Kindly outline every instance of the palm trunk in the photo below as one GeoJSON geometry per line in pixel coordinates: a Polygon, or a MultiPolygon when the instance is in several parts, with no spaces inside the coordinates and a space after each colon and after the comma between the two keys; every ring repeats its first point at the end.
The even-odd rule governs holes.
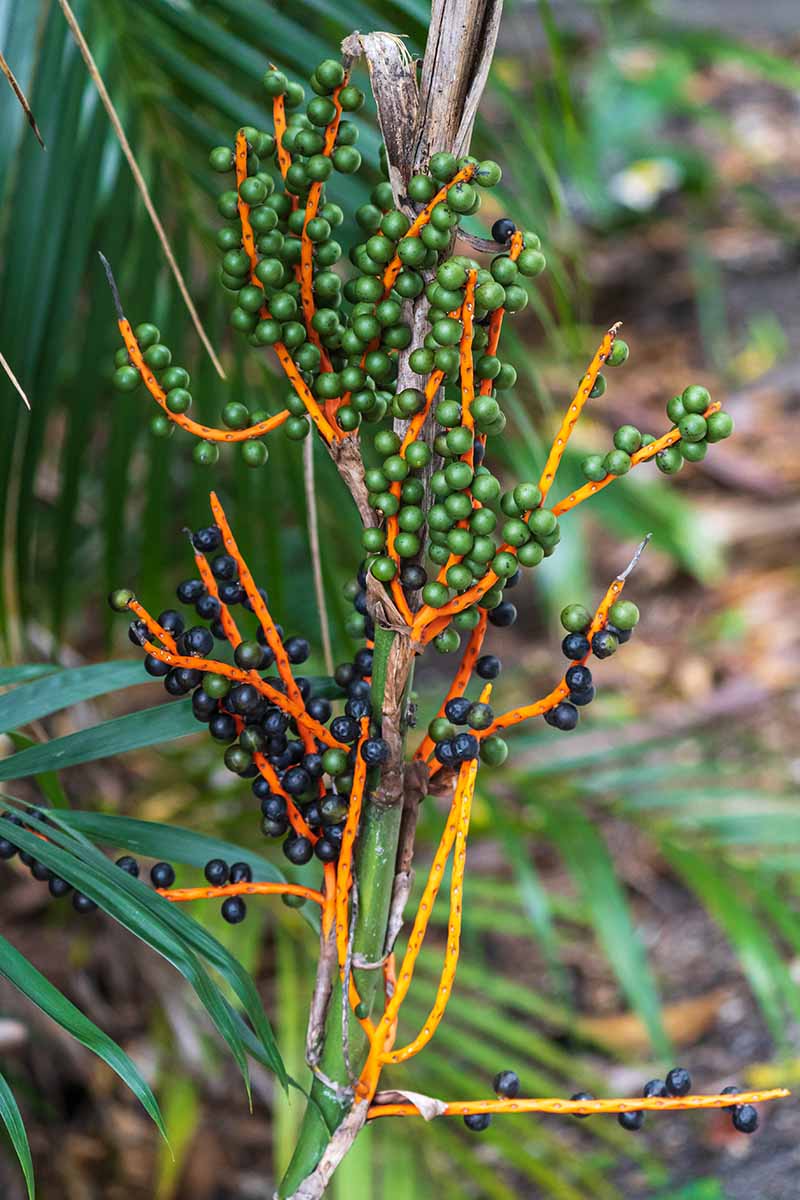
{"type": "MultiPolygon", "coordinates": [[[[386,34],[353,35],[342,45],[345,59],[366,58],[387,152],[396,205],[413,215],[405,190],[411,174],[424,167],[433,152],[445,150],[460,156],[468,151],[475,116],[493,54],[503,0],[434,0],[428,41],[418,91],[415,68],[401,41],[386,34]]],[[[396,932],[397,916],[391,904],[398,880],[396,908],[401,906],[409,871],[416,805],[424,792],[425,773],[408,773],[404,766],[405,707],[412,680],[415,654],[406,630],[382,588],[370,588],[370,611],[376,626],[372,689],[374,713],[382,713],[382,735],[392,750],[378,788],[365,800],[354,867],[358,905],[353,936],[354,960],[377,964],[387,949],[387,931],[396,932]],[[404,808],[411,816],[401,842],[404,808]]],[[[352,1084],[364,1064],[368,1047],[363,1032],[348,1010],[343,1020],[343,992],[337,976],[331,989],[324,975],[332,970],[331,956],[322,949],[317,993],[329,992],[322,1050],[295,1152],[276,1196],[283,1200],[320,1200],[334,1170],[351,1146],[366,1121],[367,1102],[354,1103],[352,1084]]],[[[371,520],[359,463],[347,438],[337,455],[339,470],[353,494],[365,523],[371,520]]],[[[354,977],[362,999],[371,1010],[380,993],[381,970],[354,969],[354,977]]],[[[416,332],[425,328],[427,305],[424,296],[410,303],[406,317],[415,333],[412,347],[422,342],[416,332]]],[[[419,383],[407,366],[407,353],[401,356],[397,389],[419,383]]],[[[433,429],[423,431],[432,441],[433,429]]]]}

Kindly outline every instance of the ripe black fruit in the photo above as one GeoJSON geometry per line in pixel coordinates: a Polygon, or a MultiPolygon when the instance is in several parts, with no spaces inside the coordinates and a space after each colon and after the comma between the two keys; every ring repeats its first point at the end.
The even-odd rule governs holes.
{"type": "Polygon", "coordinates": [[[513,1070],[506,1070],[498,1073],[495,1077],[493,1083],[493,1090],[498,1097],[512,1099],[516,1098],[519,1094],[520,1088],[520,1081],[518,1075],[513,1070]]]}
{"type": "Polygon", "coordinates": [[[230,881],[233,884],[246,883],[252,882],[252,870],[249,864],[242,862],[237,862],[231,865],[230,872],[230,881]]]}
{"type": "Polygon", "coordinates": [[[466,1127],[473,1132],[482,1132],[489,1128],[491,1121],[491,1115],[487,1113],[467,1114],[463,1119],[466,1127]]]}
{"type": "Polygon", "coordinates": [[[206,863],[204,870],[204,874],[206,879],[211,886],[222,886],[227,882],[229,873],[227,864],[222,859],[213,859],[206,863]]]}
{"type": "Polygon", "coordinates": [[[182,645],[188,655],[200,657],[207,657],[212,651],[214,642],[212,633],[204,626],[195,626],[186,631],[182,636],[182,645]]]}
{"type": "Polygon", "coordinates": [[[652,1079],[645,1084],[642,1094],[645,1098],[656,1097],[665,1097],[669,1095],[666,1085],[661,1079],[652,1079]]]}
{"type": "Polygon", "coordinates": [[[590,651],[590,645],[588,640],[584,634],[580,633],[568,633],[563,640],[561,646],[562,652],[569,660],[576,661],[582,659],[588,655],[590,651]]]}
{"type": "Polygon", "coordinates": [[[516,231],[516,227],[513,221],[507,218],[500,218],[492,224],[491,235],[494,241],[501,243],[508,243],[516,231]]]}
{"type": "Polygon", "coordinates": [[[175,881],[175,872],[173,867],[168,862],[159,862],[152,867],[150,873],[151,882],[155,888],[168,889],[175,881]]]}
{"type": "Polygon", "coordinates": [[[668,1094],[672,1096],[681,1097],[687,1095],[691,1090],[692,1083],[690,1075],[688,1071],[681,1067],[677,1067],[670,1070],[666,1077],[665,1083],[668,1094]]]}
{"type": "Polygon", "coordinates": [[[493,655],[485,655],[480,657],[477,661],[475,669],[478,676],[486,680],[493,680],[499,675],[502,668],[502,664],[499,658],[493,655]]]}
{"type": "MultiPolygon", "coordinates": [[[[570,1098],[573,1101],[591,1101],[595,1099],[595,1097],[593,1093],[586,1091],[580,1091],[573,1094],[570,1098]]],[[[586,1119],[590,1114],[575,1113],[575,1116],[580,1119],[586,1119]]]]}
{"type": "Polygon", "coordinates": [[[757,1129],[759,1122],[758,1112],[753,1105],[747,1104],[734,1107],[732,1114],[732,1122],[734,1127],[738,1132],[746,1134],[751,1134],[757,1129]]]}
{"type": "Polygon", "coordinates": [[[361,755],[363,759],[368,766],[379,766],[386,762],[389,758],[390,750],[388,743],[382,738],[374,738],[366,740],[362,745],[361,750],[361,755]]]}
{"type": "Polygon", "coordinates": [[[454,724],[459,725],[466,724],[470,710],[472,707],[472,701],[465,697],[453,697],[446,703],[444,711],[446,718],[454,724]]]}
{"type": "Polygon", "coordinates": [[[238,896],[227,896],[221,906],[221,914],[224,920],[231,924],[237,924],[242,922],[246,916],[246,905],[242,897],[238,896]]]}
{"type": "Polygon", "coordinates": [[[135,858],[129,855],[125,855],[116,860],[116,866],[130,875],[135,878],[139,877],[140,870],[138,862],[135,858]]]}
{"type": "Polygon", "coordinates": [[[295,865],[302,865],[310,861],[313,853],[313,848],[309,838],[294,835],[287,838],[283,845],[283,850],[285,855],[290,862],[295,865]]]}
{"type": "Polygon", "coordinates": [[[618,1114],[618,1122],[623,1129],[630,1132],[635,1132],[640,1130],[644,1123],[645,1113],[642,1111],[631,1111],[618,1114]]]}
{"type": "Polygon", "coordinates": [[[579,716],[576,706],[566,701],[558,704],[544,715],[545,722],[553,727],[562,731],[569,731],[574,730],[578,723],[579,716]]]}

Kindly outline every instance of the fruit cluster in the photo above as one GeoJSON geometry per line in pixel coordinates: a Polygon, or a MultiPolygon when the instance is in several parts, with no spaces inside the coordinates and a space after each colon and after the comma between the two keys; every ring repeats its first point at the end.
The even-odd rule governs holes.
{"type": "MultiPolygon", "coordinates": [[[[193,711],[215,741],[225,746],[224,765],[241,778],[252,780],[252,791],[260,804],[262,830],[267,836],[284,838],[283,849],[291,864],[302,865],[315,856],[324,864],[338,859],[353,787],[372,787],[389,752],[377,726],[370,726],[372,651],[365,646],[337,670],[336,679],[345,700],[343,713],[335,716],[330,699],[314,695],[311,682],[291,670],[307,660],[311,648],[305,638],[285,635],[269,616],[266,593],[255,585],[230,536],[225,536],[217,524],[190,535],[199,576],[180,583],[176,592],[182,604],[191,605],[204,623],[187,625],[180,613],[170,608],[153,620],[127,590],[118,590],[109,597],[112,608],[135,614],[128,633],[132,641],[148,650],[143,664],[150,675],[161,678],[171,696],[191,693],[193,711]],[[237,607],[256,615],[254,635],[243,638],[233,614],[237,607]],[[232,665],[213,657],[215,642],[223,642],[232,649],[232,665]]],[[[224,522],[216,497],[211,500],[224,522]]]]}
{"type": "MultiPolygon", "coordinates": [[[[733,421],[729,414],[720,410],[712,411],[711,396],[707,389],[699,385],[690,385],[678,396],[673,397],[666,406],[667,417],[674,423],[680,436],[678,441],[657,451],[653,457],[658,470],[667,475],[677,474],[685,462],[695,463],[704,460],[710,444],[724,440],[733,433],[733,421]]],[[[642,434],[635,426],[628,424],[620,427],[614,434],[613,449],[604,455],[596,453],[586,456],[581,463],[582,472],[590,482],[602,482],[609,476],[620,476],[628,473],[638,460],[636,456],[657,441],[652,434],[642,434]]],[[[625,344],[617,339],[614,351],[625,344]]],[[[599,390],[594,394],[601,394],[605,389],[605,383],[599,390]]],[[[627,357],[627,346],[623,358],[617,357],[618,362],[627,357]]]]}
{"type": "MultiPolygon", "coordinates": [[[[642,1098],[684,1098],[691,1092],[692,1082],[688,1071],[681,1067],[674,1067],[668,1072],[665,1079],[652,1079],[645,1084],[642,1093],[642,1098]]],[[[516,1100],[520,1092],[520,1078],[514,1070],[503,1070],[496,1075],[493,1082],[493,1090],[498,1100],[516,1100]]],[[[739,1132],[747,1134],[754,1133],[758,1126],[758,1114],[755,1107],[750,1103],[731,1106],[731,1117],[734,1128],[739,1132]]],[[[641,1130],[645,1119],[645,1111],[627,1109],[617,1114],[619,1123],[625,1131],[634,1132],[641,1130]]],[[[463,1115],[464,1124],[471,1132],[483,1132],[489,1128],[492,1119],[491,1112],[474,1112],[463,1115]]],[[[579,1091],[570,1097],[570,1104],[594,1103],[597,1098],[589,1091],[579,1091]]],[[[722,1089],[721,1095],[741,1095],[742,1091],[737,1085],[730,1085],[722,1089]]],[[[592,1114],[588,1113],[576,1112],[575,1116],[582,1118],[592,1114]]]]}

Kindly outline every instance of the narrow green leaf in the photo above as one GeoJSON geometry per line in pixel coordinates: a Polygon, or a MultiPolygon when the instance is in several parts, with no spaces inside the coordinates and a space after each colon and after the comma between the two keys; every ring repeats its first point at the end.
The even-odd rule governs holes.
{"type": "Polygon", "coordinates": [[[55,664],[24,664],[14,667],[0,668],[0,687],[13,686],[51,674],[61,669],[55,664]]]}
{"type": "Polygon", "coordinates": [[[234,1057],[249,1089],[249,1078],[245,1050],[220,991],[186,941],[176,931],[174,918],[181,918],[189,925],[195,924],[187,918],[172,912],[173,906],[143,884],[112,866],[104,856],[58,828],[39,821],[29,813],[25,817],[26,823],[46,833],[47,841],[0,818],[0,829],[16,845],[26,850],[96,903],[101,908],[176,967],[193,988],[234,1057]]]}
{"type": "Polygon", "coordinates": [[[0,973],[59,1025],[109,1065],[139,1100],[166,1140],[166,1132],[156,1099],[135,1065],[125,1052],[76,1007],[9,942],[0,935],[0,973]]]}
{"type": "Polygon", "coordinates": [[[287,1083],[286,1072],[271,1028],[253,980],[225,947],[204,928],[180,911],[180,906],[167,901],[142,883],[116,868],[101,852],[84,838],[68,829],[55,813],[50,814],[52,824],[46,824],[27,812],[25,822],[46,835],[48,840],[44,841],[0,818],[0,826],[12,842],[26,849],[91,898],[107,912],[175,965],[194,988],[239,1065],[246,1083],[248,1076],[244,1045],[225,1005],[224,998],[214,985],[196,956],[198,954],[217,970],[238,998],[263,1045],[272,1069],[285,1087],[287,1083]]]}
{"type": "MultiPolygon", "coordinates": [[[[54,808],[63,809],[68,808],[68,801],[57,772],[51,771],[44,771],[37,776],[37,783],[43,795],[54,808]]],[[[7,735],[18,752],[39,745],[36,740],[23,733],[12,731],[7,735]]]]}
{"type": "Polygon", "coordinates": [[[29,1145],[21,1114],[13,1094],[5,1078],[0,1074],[0,1117],[6,1128],[24,1175],[29,1200],[34,1200],[35,1188],[33,1167],[29,1145]]]}
{"type": "Polygon", "coordinates": [[[96,726],[27,749],[0,762],[0,780],[18,779],[87,762],[187,736],[200,730],[200,726],[192,714],[191,701],[187,699],[161,705],[108,721],[96,726]]]}
{"type": "Polygon", "coordinates": [[[114,661],[66,670],[59,670],[0,697],[0,733],[19,728],[69,706],[128,686],[152,682],[144,671],[141,658],[114,661]]]}
{"type": "Polygon", "coordinates": [[[645,1024],[654,1048],[665,1059],[670,1057],[670,1043],[663,1026],[658,992],[647,962],[645,951],[632,920],[631,914],[604,841],[598,831],[578,808],[562,801],[547,814],[547,834],[560,851],[570,872],[580,887],[586,909],[610,963],[626,996],[645,1024]]]}
{"type": "Polygon", "coordinates": [[[787,1008],[796,1019],[800,1016],[800,1001],[787,967],[776,949],[773,931],[759,919],[752,899],[744,889],[741,875],[731,875],[711,861],[709,856],[698,854],[685,846],[662,841],[661,850],[676,872],[681,875],[725,933],[735,948],[741,966],[761,1007],[773,1037],[781,1045],[787,1045],[787,1008]]]}

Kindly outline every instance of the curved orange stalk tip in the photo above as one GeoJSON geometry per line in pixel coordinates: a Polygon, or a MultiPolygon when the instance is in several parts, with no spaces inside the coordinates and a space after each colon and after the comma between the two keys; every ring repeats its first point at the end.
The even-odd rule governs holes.
{"type": "Polygon", "coordinates": [[[191,902],[197,900],[224,898],[230,896],[259,895],[291,895],[305,898],[323,906],[325,898],[320,892],[304,886],[287,883],[245,882],[215,887],[204,887],[173,889],[156,889],[159,895],[172,902],[191,902]]]}
{"type": "Polygon", "coordinates": [[[598,375],[610,352],[621,323],[616,322],[606,333],[576,391],[550,449],[546,463],[538,483],[543,503],[553,483],[568,442],[583,409],[595,385],[598,375]]]}
{"type": "MultiPolygon", "coordinates": [[[[786,1088],[776,1088],[768,1090],[712,1095],[692,1095],[680,1097],[621,1098],[586,1101],[573,1101],[554,1098],[533,1099],[457,1101],[445,1103],[441,1116],[461,1116],[481,1114],[538,1113],[584,1116],[621,1113],[635,1111],[685,1111],[728,1108],[746,1104],[755,1104],[786,1098],[792,1094],[786,1088]]],[[[368,1112],[368,1119],[389,1116],[422,1116],[420,1110],[412,1104],[372,1105],[368,1112]]]]}
{"type": "Polygon", "coordinates": [[[288,408],[256,425],[239,430],[230,430],[206,426],[190,418],[185,414],[172,413],[167,404],[166,394],[144,361],[138,342],[127,319],[118,321],[118,327],[131,362],[138,372],[147,390],[170,421],[192,435],[205,440],[218,443],[237,443],[265,435],[284,423],[290,415],[288,408]]]}
{"type": "MultiPolygon", "coordinates": [[[[617,477],[609,474],[603,480],[588,483],[568,496],[552,508],[553,513],[558,516],[570,510],[614,482],[617,477]]],[[[653,442],[637,451],[631,456],[632,466],[634,467],[653,458],[656,454],[681,440],[680,431],[675,427],[653,442]]],[[[715,401],[707,408],[703,414],[706,418],[714,412],[719,411],[721,404],[715,401]]]]}

